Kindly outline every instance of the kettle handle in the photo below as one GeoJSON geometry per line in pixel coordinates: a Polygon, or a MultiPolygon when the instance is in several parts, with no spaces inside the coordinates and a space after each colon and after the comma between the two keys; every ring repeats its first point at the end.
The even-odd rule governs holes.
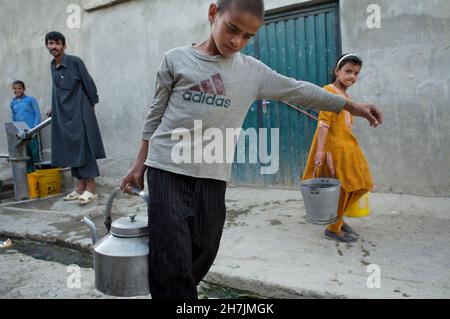
{"type": "Polygon", "coordinates": [[[131,186],[134,195],[140,196],[148,205],[149,203],[149,195],[142,190],[137,187],[134,185],[131,186]]]}
{"type": "MultiPolygon", "coordinates": [[[[110,232],[112,223],[112,216],[111,218],[113,203],[115,198],[120,192],[121,194],[121,189],[117,188],[112,194],[109,198],[106,205],[105,216],[105,223],[104,223],[107,229],[107,234],[110,232]]],[[[141,197],[148,205],[149,201],[149,196],[144,191],[133,185],[132,188],[133,194],[134,194],[141,197]]]]}
{"type": "Polygon", "coordinates": [[[112,216],[111,218],[113,203],[115,198],[121,191],[120,187],[119,189],[118,187],[112,194],[109,198],[106,205],[105,216],[105,225],[107,230],[107,234],[110,232],[112,223],[112,216]]]}

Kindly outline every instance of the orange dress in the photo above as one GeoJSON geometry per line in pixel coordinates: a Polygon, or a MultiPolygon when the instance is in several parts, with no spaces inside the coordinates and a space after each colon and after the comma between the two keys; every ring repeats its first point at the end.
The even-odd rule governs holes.
{"type": "MultiPolygon", "coordinates": [[[[320,112],[318,126],[312,144],[304,174],[303,180],[313,178],[315,167],[314,159],[317,150],[319,129],[324,126],[329,128],[323,152],[331,154],[336,178],[341,182],[341,195],[338,213],[339,219],[337,223],[329,226],[328,230],[339,233],[343,224],[343,217],[345,212],[350,205],[357,201],[366,193],[372,190],[374,186],[368,163],[358,142],[352,131],[353,121],[353,116],[348,112],[343,110],[338,114],[331,112],[320,112]]],[[[330,169],[325,158],[323,164],[317,171],[315,177],[322,177],[326,176],[330,177],[330,169]]],[[[344,95],[339,92],[331,84],[324,87],[330,93],[344,95]]]]}

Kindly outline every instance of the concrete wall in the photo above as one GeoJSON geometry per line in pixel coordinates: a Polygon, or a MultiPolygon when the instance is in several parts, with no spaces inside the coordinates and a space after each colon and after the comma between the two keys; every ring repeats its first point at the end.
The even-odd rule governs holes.
{"type": "MultiPolygon", "coordinates": [[[[210,34],[206,11],[211,0],[131,0],[102,9],[82,13],[81,28],[68,28],[66,21],[70,14],[66,11],[70,4],[84,5],[93,1],[69,0],[43,0],[31,2],[27,0],[0,0],[0,111],[2,123],[10,118],[9,102],[11,97],[10,83],[16,79],[23,79],[28,85],[28,93],[39,99],[43,114],[50,105],[51,83],[49,65],[51,58],[44,46],[44,33],[57,29],[67,36],[69,54],[79,55],[86,63],[98,86],[101,103],[96,107],[108,157],[101,164],[102,173],[117,182],[129,167],[139,145],[142,123],[153,96],[155,75],[163,53],[171,48],[204,40],[210,34]]],[[[373,0],[341,0],[341,14],[343,50],[358,52],[366,62],[359,84],[350,91],[355,100],[377,102],[386,114],[386,122],[381,129],[373,130],[359,120],[356,132],[367,155],[380,190],[401,193],[444,196],[450,195],[450,138],[450,117],[447,112],[450,62],[450,29],[449,21],[450,3],[445,0],[399,0],[393,1],[373,0]],[[368,4],[380,4],[382,29],[369,29],[366,24],[368,4]]],[[[266,8],[271,11],[322,1],[266,0],[266,8]]],[[[0,154],[7,151],[4,131],[0,127],[0,154]]],[[[49,148],[48,128],[44,133],[44,147],[49,148]]]]}
{"type": "MultiPolygon", "coordinates": [[[[9,104],[12,97],[11,83],[15,80],[23,80],[27,86],[27,94],[34,96],[39,100],[42,115],[51,108],[51,81],[49,65],[50,57],[48,52],[45,48],[44,37],[47,32],[60,27],[66,32],[71,41],[71,52],[80,53],[81,34],[64,28],[67,17],[66,9],[69,4],[81,2],[76,0],[66,0],[52,1],[48,0],[31,2],[26,0],[18,0],[14,1],[0,0],[0,118],[0,153],[7,154],[7,148],[4,123],[12,118],[9,104]]],[[[0,178],[5,179],[12,175],[6,161],[0,159],[0,178]]],[[[49,129],[45,129],[43,133],[44,141],[44,147],[48,148],[49,143],[48,139],[49,129]]]]}
{"type": "Polygon", "coordinates": [[[367,155],[376,181],[381,191],[427,195],[450,196],[450,115],[449,111],[450,65],[450,2],[446,0],[398,0],[394,1],[380,0],[341,0],[341,16],[343,52],[355,52],[361,55],[365,63],[360,81],[350,93],[354,98],[363,101],[373,101],[380,105],[386,116],[385,124],[379,130],[371,130],[360,120],[357,126],[356,132],[367,155]],[[366,21],[369,15],[366,8],[373,3],[378,4],[381,10],[381,28],[369,29],[366,21]]]}
{"type": "MultiPolygon", "coordinates": [[[[12,95],[9,84],[16,79],[21,79],[28,84],[27,93],[36,97],[40,102],[42,114],[51,106],[51,82],[49,66],[51,58],[44,45],[44,36],[48,31],[57,30],[66,35],[68,47],[66,53],[80,56],[85,62],[98,87],[100,102],[97,108],[97,114],[107,153],[108,159],[100,161],[102,173],[118,181],[130,166],[139,146],[144,119],[153,96],[156,73],[161,61],[162,54],[172,48],[204,40],[209,34],[209,24],[207,18],[208,0],[192,0],[188,2],[173,0],[133,0],[99,10],[88,12],[82,11],[81,28],[68,28],[66,21],[71,14],[66,12],[69,4],[78,4],[81,8],[86,1],[62,0],[45,0],[33,2],[26,0],[0,0],[0,36],[0,66],[2,70],[0,81],[0,99],[1,123],[10,119],[9,103],[12,95]]],[[[8,153],[4,129],[0,129],[0,153],[8,153]]],[[[50,145],[49,136],[49,128],[43,132],[44,146],[47,158],[50,145]]]]}

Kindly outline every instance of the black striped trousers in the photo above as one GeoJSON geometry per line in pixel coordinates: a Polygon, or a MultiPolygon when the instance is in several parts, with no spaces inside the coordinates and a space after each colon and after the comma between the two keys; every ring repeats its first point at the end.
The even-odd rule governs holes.
{"type": "Polygon", "coordinates": [[[197,286],[208,272],[216,257],[219,247],[226,215],[225,199],[226,187],[226,182],[208,179],[203,179],[180,175],[157,169],[149,168],[147,174],[150,198],[148,214],[149,218],[150,234],[149,245],[150,249],[149,258],[149,281],[152,299],[198,299],[197,286]]]}

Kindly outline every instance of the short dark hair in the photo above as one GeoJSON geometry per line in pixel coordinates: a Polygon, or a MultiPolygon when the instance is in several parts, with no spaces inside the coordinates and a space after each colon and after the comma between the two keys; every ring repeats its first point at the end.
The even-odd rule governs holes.
{"type": "Polygon", "coordinates": [[[14,87],[16,85],[20,85],[24,88],[22,89],[26,89],[25,84],[23,81],[17,80],[18,81],[14,81],[12,85],[14,87]]]}
{"type": "Polygon", "coordinates": [[[348,63],[361,66],[362,68],[363,62],[358,56],[357,56],[353,54],[349,54],[347,53],[342,55],[337,59],[335,67],[332,70],[330,76],[331,80],[331,84],[332,83],[336,82],[337,78],[335,72],[336,74],[336,70],[340,70],[341,69],[348,63]]]}
{"type": "Polygon", "coordinates": [[[45,37],[45,44],[47,45],[49,41],[61,41],[64,46],[66,44],[66,40],[63,34],[59,32],[55,31],[53,31],[48,33],[47,33],[45,37]]]}
{"type": "Polygon", "coordinates": [[[263,22],[265,15],[265,9],[264,0],[217,0],[218,13],[224,12],[235,6],[238,10],[244,11],[251,14],[263,22]]]}

